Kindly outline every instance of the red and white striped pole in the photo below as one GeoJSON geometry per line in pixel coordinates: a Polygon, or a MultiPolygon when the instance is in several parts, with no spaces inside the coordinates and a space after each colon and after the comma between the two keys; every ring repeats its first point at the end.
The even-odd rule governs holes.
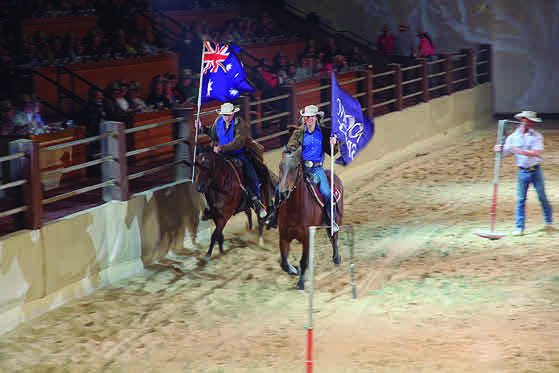
{"type": "Polygon", "coordinates": [[[306,373],[313,373],[313,326],[312,319],[313,303],[314,281],[314,240],[317,227],[309,227],[309,286],[307,287],[308,293],[308,321],[306,329],[307,329],[307,349],[305,365],[306,365],[306,373]]]}

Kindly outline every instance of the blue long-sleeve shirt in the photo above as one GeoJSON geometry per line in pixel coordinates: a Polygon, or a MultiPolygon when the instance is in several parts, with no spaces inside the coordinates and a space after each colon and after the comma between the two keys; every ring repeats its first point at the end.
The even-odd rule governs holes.
{"type": "Polygon", "coordinates": [[[324,158],[323,143],[323,138],[320,126],[317,125],[312,133],[305,129],[302,144],[302,152],[301,156],[303,161],[323,162],[324,158]]]}

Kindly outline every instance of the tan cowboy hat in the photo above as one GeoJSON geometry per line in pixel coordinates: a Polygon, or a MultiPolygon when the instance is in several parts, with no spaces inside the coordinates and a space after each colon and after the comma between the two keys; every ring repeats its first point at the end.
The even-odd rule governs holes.
{"type": "Polygon", "coordinates": [[[216,110],[219,115],[230,115],[235,113],[239,111],[241,109],[237,107],[236,107],[231,103],[225,103],[221,105],[220,109],[218,109],[216,110]]]}
{"type": "Polygon", "coordinates": [[[533,122],[542,122],[542,119],[538,117],[538,113],[533,111],[523,111],[513,116],[518,119],[525,118],[533,122]]]}
{"type": "Polygon", "coordinates": [[[324,113],[323,111],[319,111],[317,106],[315,105],[307,105],[309,106],[305,106],[304,110],[302,110],[300,111],[300,115],[304,117],[311,116],[319,116],[321,119],[324,115],[324,113]]]}

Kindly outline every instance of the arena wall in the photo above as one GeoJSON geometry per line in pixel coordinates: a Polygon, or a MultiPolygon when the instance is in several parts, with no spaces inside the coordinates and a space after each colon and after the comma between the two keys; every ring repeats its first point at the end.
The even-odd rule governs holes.
{"type": "Polygon", "coordinates": [[[154,262],[172,252],[182,250],[186,231],[194,235],[200,208],[199,194],[194,191],[190,182],[182,182],[135,195],[128,202],[113,201],[94,208],[77,213],[44,225],[40,230],[16,232],[0,239],[0,333],[9,330],[21,323],[62,305],[70,300],[86,295],[100,287],[113,284],[123,279],[142,272],[145,266],[154,262]]]}

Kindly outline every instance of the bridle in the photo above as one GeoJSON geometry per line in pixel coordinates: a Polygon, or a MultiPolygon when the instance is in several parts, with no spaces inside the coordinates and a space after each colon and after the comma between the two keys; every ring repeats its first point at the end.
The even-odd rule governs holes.
{"type": "MultiPolygon", "coordinates": [[[[302,167],[300,163],[297,166],[297,173],[293,185],[287,190],[287,194],[284,200],[288,200],[297,187],[297,185],[301,176],[301,171],[302,167]]],[[[285,168],[291,169],[287,165],[291,163],[295,160],[296,160],[294,155],[290,153],[283,153],[285,154],[283,162],[285,162],[286,164],[285,168]]],[[[286,178],[288,173],[286,172],[283,176],[284,180],[286,178]]]]}
{"type": "Polygon", "coordinates": [[[210,163],[209,167],[203,165],[198,161],[196,161],[196,166],[203,169],[209,169],[209,175],[208,180],[206,184],[206,191],[213,183],[213,181],[215,177],[215,173],[214,160],[211,159],[211,156],[208,155],[208,160],[210,163]]]}

